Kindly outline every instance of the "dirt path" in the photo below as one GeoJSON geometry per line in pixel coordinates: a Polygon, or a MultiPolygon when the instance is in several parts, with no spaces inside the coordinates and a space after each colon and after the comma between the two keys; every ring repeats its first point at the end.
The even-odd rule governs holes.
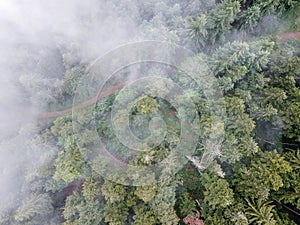
{"type": "Polygon", "coordinates": [[[111,95],[117,91],[118,90],[122,89],[126,84],[127,83],[123,83],[109,88],[105,91],[103,92],[101,92],[101,94],[90,99],[74,107],[59,111],[47,112],[43,112],[38,114],[38,117],[41,118],[52,118],[62,116],[72,112],[74,110],[78,110],[94,104],[99,100],[106,97],[111,95]]]}
{"type": "MultiPolygon", "coordinates": [[[[126,84],[127,83],[123,83],[118,85],[110,87],[110,88],[103,92],[98,96],[96,96],[72,108],[67,109],[65,110],[50,112],[43,112],[38,114],[38,118],[53,118],[65,115],[72,112],[72,110],[78,110],[86,107],[96,103],[99,100],[113,94],[114,92],[123,88],[126,84]]],[[[300,39],[300,31],[297,32],[285,33],[278,35],[280,42],[283,42],[290,39],[300,39]]]]}
{"type": "Polygon", "coordinates": [[[279,39],[282,43],[283,42],[290,39],[300,39],[300,32],[292,32],[290,33],[286,33],[279,35],[279,39]]]}

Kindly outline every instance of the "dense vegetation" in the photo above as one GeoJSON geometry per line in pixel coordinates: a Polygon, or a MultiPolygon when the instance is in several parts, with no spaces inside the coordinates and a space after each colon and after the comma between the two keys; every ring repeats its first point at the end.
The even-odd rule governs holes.
{"type": "MultiPolygon", "coordinates": [[[[129,14],[133,7],[138,12],[133,14],[141,31],[137,39],[151,39],[171,41],[188,47],[193,50],[197,57],[209,67],[208,71],[216,77],[224,98],[226,110],[226,119],[210,114],[201,89],[193,89],[190,96],[195,102],[199,116],[199,143],[193,156],[178,172],[159,182],[144,186],[128,186],[106,179],[91,166],[85,156],[93,137],[86,131],[79,135],[73,133],[72,115],[68,114],[54,118],[40,118],[34,128],[25,128],[38,133],[30,141],[31,147],[43,152],[45,163],[27,172],[22,189],[27,198],[21,198],[16,202],[16,206],[8,209],[0,216],[0,224],[41,224],[90,225],[105,224],[120,225],[125,224],[148,225],[156,224],[223,225],[245,225],[249,224],[266,225],[280,224],[290,225],[299,223],[300,213],[300,41],[296,39],[281,41],[279,34],[300,30],[300,2],[291,0],[257,0],[191,1],[165,1],[153,0],[144,2],[129,1],[123,2],[109,1],[121,15],[129,14]],[[224,129],[224,139],[218,154],[206,169],[199,167],[199,161],[205,149],[200,143],[213,133],[217,133],[224,129]],[[215,130],[209,129],[212,121],[220,121],[221,125],[215,130]]],[[[102,137],[109,152],[118,159],[134,165],[152,165],[164,159],[178,143],[180,128],[176,109],[162,98],[150,96],[140,99],[132,110],[130,116],[131,126],[136,136],[143,138],[149,136],[149,131],[142,128],[157,114],[167,122],[167,135],[161,144],[146,152],[134,153],[122,145],[114,133],[109,120],[111,108],[117,92],[97,101],[95,112],[97,133],[102,137]]],[[[66,103],[71,104],[79,80],[86,73],[87,63],[72,54],[76,49],[70,50],[62,49],[53,55],[61,61],[64,76],[50,78],[38,72],[23,76],[20,81],[28,95],[35,89],[33,103],[42,101],[47,103],[47,110],[61,110],[66,103]]],[[[170,76],[182,86],[186,87],[193,86],[193,82],[178,71],[169,69],[170,76]]],[[[125,77],[121,75],[109,83],[113,85],[122,82],[125,77]]],[[[44,58],[44,51],[38,62],[41,67],[50,61],[44,58]]],[[[155,68],[155,71],[166,71],[166,68],[155,68]]],[[[83,118],[79,118],[84,123],[89,123],[83,118]]],[[[167,175],[162,171],[161,176],[167,175]]]]}

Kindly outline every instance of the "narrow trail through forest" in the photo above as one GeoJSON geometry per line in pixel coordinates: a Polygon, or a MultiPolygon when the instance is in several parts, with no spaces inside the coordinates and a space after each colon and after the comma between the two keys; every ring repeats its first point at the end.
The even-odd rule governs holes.
{"type": "MultiPolygon", "coordinates": [[[[59,111],[48,112],[44,112],[38,113],[38,118],[54,118],[65,115],[70,113],[74,110],[78,110],[94,104],[99,100],[113,94],[117,91],[123,88],[127,83],[125,82],[118,85],[110,87],[99,95],[92,98],[74,107],[59,111]]],[[[279,41],[282,42],[286,41],[290,39],[300,39],[300,31],[296,32],[285,33],[278,35],[279,41]]]]}

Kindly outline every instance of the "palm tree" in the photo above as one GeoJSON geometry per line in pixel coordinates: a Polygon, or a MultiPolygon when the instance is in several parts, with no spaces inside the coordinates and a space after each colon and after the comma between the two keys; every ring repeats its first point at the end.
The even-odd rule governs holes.
{"type": "Polygon", "coordinates": [[[270,205],[271,201],[264,201],[263,199],[259,198],[256,202],[254,199],[248,200],[250,199],[245,199],[248,205],[248,208],[245,213],[248,218],[249,222],[249,224],[268,225],[274,225],[277,223],[276,222],[273,218],[273,213],[271,212],[274,207],[274,205],[270,205]]]}

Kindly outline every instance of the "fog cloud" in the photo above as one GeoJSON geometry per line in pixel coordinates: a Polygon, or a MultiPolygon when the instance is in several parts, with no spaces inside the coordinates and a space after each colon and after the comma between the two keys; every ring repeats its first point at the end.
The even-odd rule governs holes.
{"type": "Polygon", "coordinates": [[[77,0],[66,0],[62,1],[56,0],[47,1],[31,0],[5,0],[0,2],[0,200],[0,212],[12,206],[17,200],[26,196],[20,196],[25,173],[42,164],[46,154],[53,154],[55,150],[50,150],[51,146],[38,146],[43,149],[35,148],[31,141],[36,136],[35,125],[38,120],[35,116],[37,112],[45,108],[45,101],[39,98],[37,91],[50,87],[45,84],[46,79],[59,84],[59,78],[63,77],[65,69],[61,55],[65,54],[69,59],[79,62],[88,62],[103,54],[113,48],[132,39],[137,31],[135,21],[127,15],[120,16],[115,6],[108,1],[89,0],[85,1],[77,0]]]}

